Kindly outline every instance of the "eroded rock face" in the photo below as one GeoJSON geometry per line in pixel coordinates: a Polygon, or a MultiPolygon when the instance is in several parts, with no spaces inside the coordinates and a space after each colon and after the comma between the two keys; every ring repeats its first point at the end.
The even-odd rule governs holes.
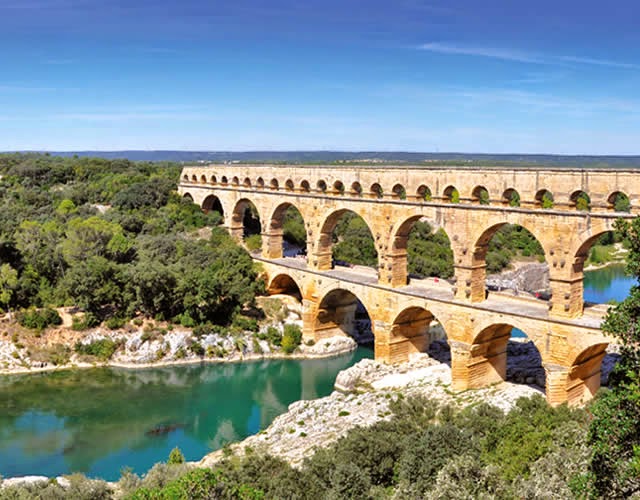
{"type": "Polygon", "coordinates": [[[550,290],[549,271],[548,263],[532,263],[523,266],[515,270],[487,276],[486,285],[500,289],[507,289],[523,291],[531,293],[546,291],[550,290]]]}

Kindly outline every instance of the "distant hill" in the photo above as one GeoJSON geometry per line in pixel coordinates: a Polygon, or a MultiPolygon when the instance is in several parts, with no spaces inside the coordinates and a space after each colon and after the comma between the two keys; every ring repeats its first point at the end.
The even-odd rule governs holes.
{"type": "Polygon", "coordinates": [[[476,154],[454,153],[382,152],[369,151],[359,152],[329,151],[260,151],[238,152],[212,151],[153,151],[131,150],[129,151],[92,151],[48,152],[53,155],[70,156],[75,155],[108,158],[126,158],[131,160],[152,161],[170,161],[187,163],[202,162],[230,162],[321,163],[350,162],[359,163],[409,163],[413,164],[430,163],[448,164],[446,163],[464,164],[525,165],[584,167],[640,167],[640,156],[578,156],[527,154],[476,154]]]}

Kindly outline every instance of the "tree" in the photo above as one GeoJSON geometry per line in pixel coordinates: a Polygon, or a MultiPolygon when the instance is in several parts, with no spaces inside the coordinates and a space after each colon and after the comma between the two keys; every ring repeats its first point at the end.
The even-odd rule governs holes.
{"type": "Polygon", "coordinates": [[[617,212],[630,212],[631,205],[628,197],[623,193],[617,193],[614,202],[614,210],[617,212]]]}
{"type": "MultiPolygon", "coordinates": [[[[617,338],[620,342],[621,359],[610,379],[611,390],[599,397],[592,407],[594,418],[589,435],[589,441],[593,448],[591,467],[594,479],[594,486],[598,495],[610,498],[627,498],[640,492],[640,286],[635,285],[626,299],[608,312],[602,327],[603,331],[617,338]]],[[[627,273],[640,280],[640,218],[636,218],[630,223],[620,220],[616,222],[616,229],[629,243],[629,251],[627,264],[627,273]]]]}
{"type": "Polygon", "coordinates": [[[6,309],[8,309],[11,300],[14,292],[14,290],[18,283],[18,274],[16,270],[12,268],[10,264],[6,263],[0,265],[0,304],[6,309]]]}

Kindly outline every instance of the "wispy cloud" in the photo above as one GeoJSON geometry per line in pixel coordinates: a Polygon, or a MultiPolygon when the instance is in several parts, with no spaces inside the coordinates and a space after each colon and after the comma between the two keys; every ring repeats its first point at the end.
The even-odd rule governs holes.
{"type": "Polygon", "coordinates": [[[471,56],[533,64],[566,66],[574,64],[602,66],[625,69],[640,69],[640,65],[638,64],[605,59],[567,55],[547,55],[507,48],[502,48],[446,43],[433,42],[424,44],[417,47],[420,50],[443,54],[471,56]]]}

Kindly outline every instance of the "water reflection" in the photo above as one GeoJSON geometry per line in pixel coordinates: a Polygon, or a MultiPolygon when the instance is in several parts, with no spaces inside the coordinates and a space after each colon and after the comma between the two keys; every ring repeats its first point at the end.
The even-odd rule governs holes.
{"type": "Polygon", "coordinates": [[[6,477],[28,474],[53,475],[75,471],[109,479],[116,479],[122,466],[131,466],[138,472],[146,471],[153,463],[165,459],[174,446],[180,447],[188,460],[199,459],[212,448],[220,448],[227,442],[239,440],[266,427],[294,401],[319,397],[331,392],[337,372],[365,357],[373,357],[372,351],[361,349],[348,355],[322,360],[280,360],[230,364],[188,365],[140,370],[102,368],[41,374],[0,377],[0,474],[6,477]]]}

